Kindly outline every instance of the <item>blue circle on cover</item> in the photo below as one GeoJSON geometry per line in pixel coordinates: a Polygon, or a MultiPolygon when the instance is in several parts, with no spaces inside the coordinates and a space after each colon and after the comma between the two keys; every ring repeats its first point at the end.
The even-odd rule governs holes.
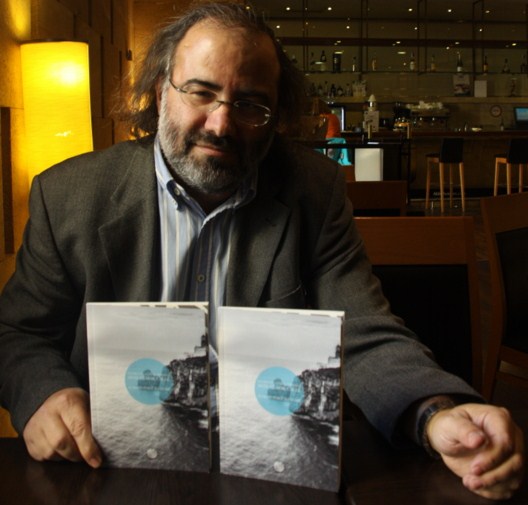
{"type": "Polygon", "coordinates": [[[130,395],[137,401],[144,404],[151,405],[158,404],[166,400],[172,391],[174,386],[171,371],[159,361],[149,358],[141,358],[128,366],[125,376],[125,385],[130,395]]]}
{"type": "Polygon", "coordinates": [[[282,367],[271,367],[262,371],[257,378],[255,384],[255,394],[258,401],[263,408],[272,414],[280,416],[289,415],[298,410],[304,400],[304,388],[301,380],[289,369],[282,367]]]}

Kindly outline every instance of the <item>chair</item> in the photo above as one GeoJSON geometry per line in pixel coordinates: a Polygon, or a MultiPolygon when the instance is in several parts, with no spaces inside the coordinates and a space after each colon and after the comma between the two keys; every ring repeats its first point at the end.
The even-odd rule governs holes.
{"type": "Polygon", "coordinates": [[[481,198],[482,218],[487,239],[490,270],[491,300],[491,323],[484,379],[483,393],[488,399],[492,398],[497,379],[503,380],[511,384],[528,388],[528,324],[527,320],[528,306],[528,193],[481,198]]]}
{"type": "Polygon", "coordinates": [[[501,166],[504,166],[506,170],[506,193],[511,195],[511,169],[513,165],[519,165],[519,184],[518,191],[523,192],[523,178],[525,166],[528,166],[528,138],[514,138],[510,140],[508,151],[506,154],[499,154],[495,155],[494,191],[494,196],[498,196],[498,187],[500,171],[501,166]]]}
{"type": "Polygon", "coordinates": [[[462,210],[465,211],[464,165],[463,160],[463,148],[464,138],[443,138],[439,153],[430,153],[426,155],[426,184],[425,207],[428,210],[429,200],[431,172],[434,165],[438,165],[439,171],[439,184],[441,212],[444,213],[444,168],[447,164],[449,168],[449,185],[450,207],[453,205],[453,180],[452,169],[453,165],[457,165],[459,169],[459,182],[460,186],[462,210]]]}
{"type": "Polygon", "coordinates": [[[480,305],[473,218],[461,216],[439,217],[364,217],[354,218],[365,244],[368,256],[394,313],[402,318],[405,322],[433,352],[438,363],[446,370],[461,377],[478,390],[481,388],[482,376],[480,305]]]}
{"type": "Polygon", "coordinates": [[[353,205],[355,216],[402,216],[406,214],[407,202],[407,182],[402,180],[394,181],[365,181],[347,182],[347,194],[353,205]]]}
{"type": "Polygon", "coordinates": [[[8,411],[0,407],[0,438],[7,437],[14,437],[18,436],[11,424],[10,416],[8,411]]]}

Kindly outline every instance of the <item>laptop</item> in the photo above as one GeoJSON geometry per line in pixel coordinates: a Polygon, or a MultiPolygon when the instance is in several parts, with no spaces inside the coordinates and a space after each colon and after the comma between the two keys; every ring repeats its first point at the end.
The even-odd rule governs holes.
{"type": "Polygon", "coordinates": [[[528,130],[528,107],[514,107],[514,114],[515,126],[517,130],[528,130]]]}

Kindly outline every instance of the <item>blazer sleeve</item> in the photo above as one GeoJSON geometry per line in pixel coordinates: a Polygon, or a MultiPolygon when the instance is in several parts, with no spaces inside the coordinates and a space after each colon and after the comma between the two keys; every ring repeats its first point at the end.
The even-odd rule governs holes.
{"type": "Polygon", "coordinates": [[[46,398],[59,389],[67,387],[81,387],[82,383],[68,362],[75,335],[75,328],[81,309],[81,302],[64,268],[62,259],[56,247],[38,177],[33,182],[30,198],[30,218],[25,228],[23,244],[17,255],[16,270],[3,291],[0,306],[0,402],[10,411],[15,429],[21,432],[29,418],[46,398]]]}
{"type": "Polygon", "coordinates": [[[409,406],[418,400],[437,394],[452,394],[474,401],[482,402],[481,396],[463,380],[442,370],[433,359],[432,354],[404,324],[402,320],[391,313],[389,304],[384,296],[378,279],[373,275],[363,242],[355,225],[351,204],[346,195],[343,173],[337,171],[325,208],[318,211],[324,216],[305,276],[308,299],[311,306],[321,309],[345,310],[344,335],[344,387],[351,401],[359,406],[371,423],[388,439],[394,442],[398,436],[398,421],[409,406]]]}

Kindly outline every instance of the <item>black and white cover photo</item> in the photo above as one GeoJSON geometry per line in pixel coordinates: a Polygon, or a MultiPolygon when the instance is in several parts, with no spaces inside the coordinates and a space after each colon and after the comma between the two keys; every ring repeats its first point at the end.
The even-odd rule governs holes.
{"type": "Polygon", "coordinates": [[[94,434],[104,453],[106,466],[187,470],[208,472],[210,467],[209,434],[209,380],[207,330],[207,304],[183,303],[153,304],[127,303],[89,303],[87,307],[87,320],[92,427],[94,434]]]}
{"type": "Polygon", "coordinates": [[[340,474],[341,373],[341,339],[343,312],[331,311],[286,310],[221,307],[218,312],[220,471],[225,473],[334,491],[338,491],[340,474]]]}

